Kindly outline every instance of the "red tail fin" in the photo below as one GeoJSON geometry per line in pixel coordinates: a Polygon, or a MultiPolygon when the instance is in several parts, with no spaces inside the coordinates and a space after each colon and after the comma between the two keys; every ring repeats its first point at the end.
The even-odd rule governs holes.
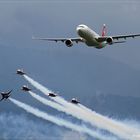
{"type": "Polygon", "coordinates": [[[106,36],[106,26],[107,25],[103,24],[102,33],[102,37],[105,36],[106,36]]]}

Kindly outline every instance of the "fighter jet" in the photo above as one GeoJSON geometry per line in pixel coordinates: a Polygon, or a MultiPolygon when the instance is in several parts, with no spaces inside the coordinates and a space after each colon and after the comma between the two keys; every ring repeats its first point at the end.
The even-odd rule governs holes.
{"type": "Polygon", "coordinates": [[[77,104],[80,103],[76,98],[72,98],[71,103],[77,104]]]}
{"type": "Polygon", "coordinates": [[[21,69],[18,69],[16,73],[16,74],[21,75],[27,74],[21,69]]]}
{"type": "Polygon", "coordinates": [[[22,90],[26,92],[27,91],[31,91],[31,90],[28,86],[24,85],[23,85],[21,89],[22,90]]]}
{"type": "Polygon", "coordinates": [[[49,93],[48,96],[52,97],[56,97],[58,95],[54,93],[49,93]]]}
{"type": "Polygon", "coordinates": [[[13,91],[11,90],[7,92],[1,92],[2,98],[0,100],[1,101],[5,99],[5,100],[9,98],[11,94],[9,94],[13,91]]]}

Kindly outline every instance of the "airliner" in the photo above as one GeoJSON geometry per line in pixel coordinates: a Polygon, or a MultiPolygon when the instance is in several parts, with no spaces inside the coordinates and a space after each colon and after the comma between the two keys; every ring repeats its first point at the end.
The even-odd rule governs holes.
{"type": "Polygon", "coordinates": [[[140,34],[133,34],[123,35],[107,36],[106,33],[106,26],[104,23],[102,30],[101,35],[98,34],[93,30],[86,25],[82,24],[81,24],[77,26],[76,30],[79,37],[75,38],[38,38],[34,37],[31,39],[43,40],[59,42],[60,41],[65,43],[67,47],[71,47],[73,46],[73,42],[80,43],[78,42],[82,42],[84,43],[88,46],[90,47],[94,47],[98,49],[104,48],[104,47],[108,45],[112,45],[116,43],[122,43],[126,42],[126,38],[134,38],[140,36],[140,34]],[[119,39],[123,39],[124,40],[119,40],[119,39]]]}

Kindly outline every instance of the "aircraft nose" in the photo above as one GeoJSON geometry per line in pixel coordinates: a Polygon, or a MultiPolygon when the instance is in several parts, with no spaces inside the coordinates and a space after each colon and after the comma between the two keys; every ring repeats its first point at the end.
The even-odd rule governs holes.
{"type": "Polygon", "coordinates": [[[83,29],[82,29],[79,27],[77,27],[76,30],[79,35],[82,34],[83,29]]]}
{"type": "Polygon", "coordinates": [[[76,31],[79,32],[80,28],[78,27],[77,26],[76,31]]]}
{"type": "Polygon", "coordinates": [[[85,30],[83,28],[79,27],[77,27],[76,31],[77,29],[77,34],[81,37],[83,37],[85,33],[85,30]]]}

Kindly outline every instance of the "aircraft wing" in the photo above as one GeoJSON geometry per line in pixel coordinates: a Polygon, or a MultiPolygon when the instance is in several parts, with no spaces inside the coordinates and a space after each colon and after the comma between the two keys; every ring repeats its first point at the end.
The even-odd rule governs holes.
{"type": "Polygon", "coordinates": [[[66,40],[70,40],[76,42],[76,43],[81,42],[83,42],[83,39],[81,38],[42,38],[36,37],[32,37],[32,39],[39,40],[53,41],[58,42],[58,41],[65,42],[66,40]]]}
{"type": "Polygon", "coordinates": [[[14,90],[9,90],[11,91],[7,92],[9,94],[14,90]]]}
{"type": "Polygon", "coordinates": [[[124,35],[112,36],[113,39],[118,39],[116,40],[120,39],[133,38],[140,36],[140,34],[132,34],[128,35],[124,35]]]}
{"type": "MultiPolygon", "coordinates": [[[[110,37],[115,40],[124,39],[130,38],[134,38],[140,36],[140,34],[130,34],[128,35],[123,35],[109,36],[99,37],[96,39],[100,42],[106,41],[106,39],[110,37]]],[[[119,43],[119,42],[118,41],[118,43],[119,43]]]]}
{"type": "Polygon", "coordinates": [[[1,102],[4,98],[4,97],[2,94],[2,98],[0,100],[1,102]]]}

